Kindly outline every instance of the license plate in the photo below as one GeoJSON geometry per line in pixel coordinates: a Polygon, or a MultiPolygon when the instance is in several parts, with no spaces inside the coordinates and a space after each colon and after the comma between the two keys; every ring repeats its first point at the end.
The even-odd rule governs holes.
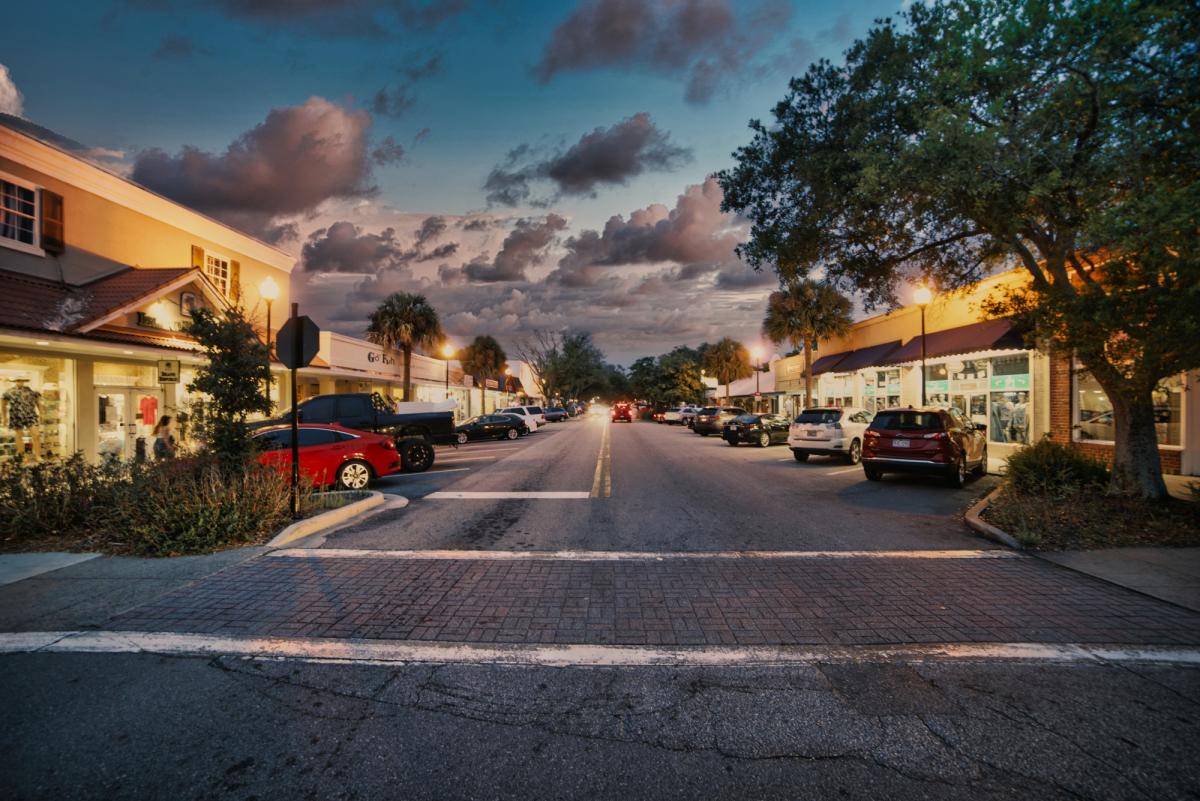
{"type": "Polygon", "coordinates": [[[906,439],[893,439],[893,446],[899,448],[906,448],[910,447],[910,440],[906,439]]]}
{"type": "Polygon", "coordinates": [[[736,425],[730,425],[729,428],[734,431],[738,430],[738,426],[736,425]]]}
{"type": "Polygon", "coordinates": [[[815,438],[819,436],[819,432],[815,430],[808,430],[806,433],[807,436],[811,438],[815,438]]]}

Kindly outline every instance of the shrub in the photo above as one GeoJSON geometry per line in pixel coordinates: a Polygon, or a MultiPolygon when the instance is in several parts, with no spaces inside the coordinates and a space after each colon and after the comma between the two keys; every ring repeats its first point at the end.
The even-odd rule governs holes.
{"type": "Polygon", "coordinates": [[[1015,491],[1022,494],[1062,498],[1087,489],[1101,490],[1110,478],[1108,468],[1101,462],[1071,447],[1045,438],[1033,445],[1018,451],[1007,459],[1007,483],[1015,491]]]}
{"type": "Polygon", "coordinates": [[[12,461],[0,463],[0,534],[8,539],[29,540],[38,538],[70,536],[95,529],[117,505],[114,494],[119,484],[129,482],[132,466],[111,459],[99,464],[91,464],[77,453],[66,460],[41,462],[12,461]]]}

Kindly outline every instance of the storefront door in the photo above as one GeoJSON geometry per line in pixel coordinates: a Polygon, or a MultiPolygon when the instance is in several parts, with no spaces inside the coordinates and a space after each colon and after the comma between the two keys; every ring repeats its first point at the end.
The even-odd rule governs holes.
{"type": "Polygon", "coordinates": [[[991,422],[988,415],[988,398],[986,393],[952,394],[951,405],[973,422],[981,425],[990,426],[991,422]]]}
{"type": "Polygon", "coordinates": [[[96,387],[96,394],[98,406],[98,436],[97,451],[100,456],[130,459],[138,455],[138,440],[142,440],[146,456],[151,455],[153,443],[153,428],[164,410],[163,393],[158,389],[126,389],[110,387],[96,387]]]}

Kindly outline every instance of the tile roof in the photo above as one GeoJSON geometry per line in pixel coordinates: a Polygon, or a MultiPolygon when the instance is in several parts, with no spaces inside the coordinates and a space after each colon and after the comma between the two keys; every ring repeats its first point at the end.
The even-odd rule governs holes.
{"type": "Polygon", "coordinates": [[[8,271],[0,271],[0,326],[55,333],[72,333],[88,323],[153,293],[161,287],[191,272],[192,268],[146,269],[126,268],[116,273],[82,285],[71,285],[8,271]]]}

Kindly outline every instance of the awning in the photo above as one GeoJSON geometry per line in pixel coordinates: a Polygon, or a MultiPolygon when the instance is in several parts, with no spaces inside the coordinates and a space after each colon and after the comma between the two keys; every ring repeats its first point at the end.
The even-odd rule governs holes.
{"type": "Polygon", "coordinates": [[[895,351],[901,347],[901,340],[896,340],[889,342],[852,351],[836,364],[836,371],[841,373],[856,371],[860,369],[886,364],[885,359],[895,351]]]}
{"type": "MultiPolygon", "coordinates": [[[[1015,332],[1011,320],[999,319],[980,322],[927,334],[925,341],[926,359],[988,350],[1021,349],[1026,347],[1021,336],[1015,332]]],[[[921,360],[922,342],[920,335],[908,340],[905,345],[888,355],[880,364],[896,364],[921,360]]]]}
{"type": "Polygon", "coordinates": [[[831,372],[836,368],[840,370],[840,363],[850,355],[854,351],[845,351],[841,352],[822,356],[813,362],[812,367],[812,375],[819,375],[827,372],[831,372]]]}

